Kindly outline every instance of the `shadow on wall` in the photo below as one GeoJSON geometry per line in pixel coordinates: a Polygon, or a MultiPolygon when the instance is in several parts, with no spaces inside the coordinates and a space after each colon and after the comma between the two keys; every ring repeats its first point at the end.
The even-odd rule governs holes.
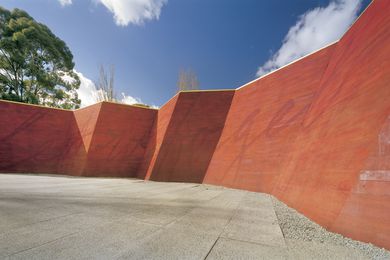
{"type": "MultiPolygon", "coordinates": [[[[236,91],[226,122],[224,132],[216,149],[206,177],[205,182],[212,184],[221,184],[225,186],[271,193],[278,180],[279,176],[284,173],[286,167],[293,160],[295,141],[301,130],[303,120],[312,102],[321,80],[321,76],[324,72],[334,49],[334,44],[303,59],[248,85],[236,91]]],[[[301,149],[304,143],[300,143],[301,149]]]]}
{"type": "Polygon", "coordinates": [[[130,177],[137,177],[137,171],[144,159],[145,152],[149,141],[149,136],[158,110],[156,110],[103,102],[75,111],[62,110],[5,101],[0,101],[0,122],[7,122],[1,124],[0,139],[0,172],[15,172],[61,174],[81,176],[130,177]]]}
{"type": "Polygon", "coordinates": [[[152,166],[152,161],[155,154],[157,154],[156,150],[157,144],[157,138],[158,132],[157,134],[158,116],[159,111],[154,119],[153,124],[149,133],[148,140],[148,141],[142,162],[139,165],[137,169],[136,176],[134,176],[141,179],[145,179],[149,168],[151,164],[152,166]]]}
{"type": "Polygon", "coordinates": [[[72,111],[53,109],[2,101],[0,104],[1,129],[0,134],[0,172],[16,172],[37,173],[72,174],[74,168],[69,166],[76,154],[81,157],[85,157],[86,152],[72,111]]]}
{"type": "Polygon", "coordinates": [[[173,181],[201,183],[203,180],[219,139],[222,133],[227,115],[234,95],[234,91],[221,91],[217,92],[184,92],[180,93],[168,126],[159,152],[150,177],[151,180],[162,181],[173,181]]]}
{"type": "Polygon", "coordinates": [[[114,174],[117,177],[137,177],[138,170],[144,160],[145,154],[154,122],[157,115],[157,110],[155,110],[103,102],[98,116],[88,151],[88,158],[84,173],[85,176],[103,176],[110,177],[114,174]]]}

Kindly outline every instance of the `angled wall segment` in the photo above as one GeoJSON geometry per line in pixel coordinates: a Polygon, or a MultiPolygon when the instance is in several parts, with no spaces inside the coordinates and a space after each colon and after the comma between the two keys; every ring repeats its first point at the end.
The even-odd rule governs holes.
{"type": "Polygon", "coordinates": [[[99,103],[74,111],[74,116],[80,133],[83,139],[83,144],[86,151],[88,152],[94,133],[99,114],[103,103],[99,103]]]}
{"type": "Polygon", "coordinates": [[[151,129],[157,114],[157,110],[104,102],[74,111],[69,111],[4,101],[0,101],[0,172],[46,173],[85,176],[135,177],[143,161],[149,139],[151,129]]]}
{"type": "Polygon", "coordinates": [[[160,149],[164,140],[171,118],[173,112],[174,112],[177,101],[179,95],[177,94],[170,100],[161,108],[159,110],[157,114],[157,119],[155,120],[149,135],[149,141],[145,155],[144,160],[139,169],[138,173],[138,177],[143,178],[149,180],[156,163],[157,158],[159,154],[160,149]]]}
{"type": "Polygon", "coordinates": [[[81,147],[82,141],[75,122],[72,111],[59,110],[11,102],[1,101],[0,106],[0,172],[50,173],[59,174],[70,174],[67,169],[62,167],[65,161],[71,160],[74,151],[79,149],[80,154],[85,154],[85,150],[81,147]]]}
{"type": "Polygon", "coordinates": [[[247,189],[264,192],[271,192],[280,175],[293,155],[291,150],[304,117],[320,84],[321,77],[326,68],[335,46],[332,45],[282,69],[248,85],[236,91],[225,125],[221,138],[216,149],[205,179],[205,183],[216,184],[222,184],[226,186],[247,189]]]}
{"type": "Polygon", "coordinates": [[[87,163],[88,156],[88,152],[90,148],[91,141],[93,137],[96,125],[97,120],[101,109],[102,103],[100,103],[87,107],[74,111],[74,116],[79,134],[83,143],[79,146],[83,146],[84,154],[79,151],[75,151],[72,159],[67,161],[66,166],[71,175],[80,176],[84,175],[84,171],[87,163]]]}
{"type": "Polygon", "coordinates": [[[205,175],[215,149],[224,126],[226,117],[229,110],[234,93],[234,91],[220,91],[216,92],[183,92],[178,95],[175,107],[170,119],[169,125],[166,129],[164,138],[150,176],[150,180],[166,181],[189,182],[201,183],[205,175]]]}
{"type": "Polygon", "coordinates": [[[157,110],[136,107],[125,105],[103,102],[101,106],[89,148],[86,164],[83,173],[84,176],[104,176],[109,177],[114,175],[117,177],[136,177],[138,169],[142,164],[148,143],[150,132],[157,114],[157,110]]]}
{"type": "MultiPolygon", "coordinates": [[[[288,172],[302,172],[304,165],[296,163],[301,160],[306,160],[305,171],[318,173],[316,177],[306,178],[305,183],[296,183],[295,190],[304,188],[314,196],[307,197],[303,191],[300,197],[304,199],[304,203],[290,202],[293,206],[330,229],[360,240],[369,241],[388,248],[390,244],[390,197],[388,193],[383,192],[385,185],[390,189],[389,182],[361,181],[361,173],[366,166],[367,158],[375,154],[378,148],[378,137],[382,130],[390,113],[390,1],[374,1],[339,42],[321,82],[320,88],[308,114],[305,119],[301,140],[306,140],[307,150],[297,148],[295,164],[290,168],[288,172]],[[314,207],[319,204],[330,210],[331,215],[324,219],[324,212],[320,208],[314,207]],[[361,189],[362,184],[368,188],[361,189]],[[321,142],[317,141],[320,135],[321,142]],[[322,194],[331,194],[327,196],[322,194]]],[[[286,200],[285,191],[278,194],[286,200]]]]}

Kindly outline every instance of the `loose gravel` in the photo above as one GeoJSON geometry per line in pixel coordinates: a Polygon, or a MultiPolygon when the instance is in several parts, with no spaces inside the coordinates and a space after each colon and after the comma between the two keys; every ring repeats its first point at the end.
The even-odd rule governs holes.
{"type": "Polygon", "coordinates": [[[334,247],[349,249],[359,253],[363,258],[374,259],[390,259],[390,251],[382,248],[379,248],[371,244],[358,241],[347,238],[339,234],[333,233],[328,231],[319,225],[315,223],[293,209],[273,197],[274,208],[282,231],[286,241],[292,241],[291,245],[294,245],[294,241],[305,241],[306,244],[311,244],[316,246],[319,244],[323,245],[336,246],[334,247]]]}

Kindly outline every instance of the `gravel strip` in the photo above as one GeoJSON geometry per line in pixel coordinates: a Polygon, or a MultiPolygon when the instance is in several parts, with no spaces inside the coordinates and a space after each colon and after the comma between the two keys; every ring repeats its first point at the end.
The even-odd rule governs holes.
{"type": "Polygon", "coordinates": [[[347,238],[339,234],[333,233],[328,231],[319,225],[315,223],[293,209],[271,196],[279,223],[286,241],[301,241],[310,242],[314,244],[321,244],[339,246],[357,251],[362,255],[370,259],[390,259],[390,251],[382,248],[379,248],[371,244],[358,241],[347,238]]]}

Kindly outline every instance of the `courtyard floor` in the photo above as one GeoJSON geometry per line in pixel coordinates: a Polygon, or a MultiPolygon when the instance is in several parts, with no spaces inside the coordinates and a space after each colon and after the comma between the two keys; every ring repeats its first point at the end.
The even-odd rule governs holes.
{"type": "Polygon", "coordinates": [[[198,184],[153,182],[134,179],[83,178],[75,177],[32,175],[0,174],[0,259],[7,259],[289,259],[320,258],[367,258],[361,251],[337,245],[331,246],[299,239],[291,240],[284,237],[275,209],[272,197],[266,194],[250,192],[198,184]]]}

